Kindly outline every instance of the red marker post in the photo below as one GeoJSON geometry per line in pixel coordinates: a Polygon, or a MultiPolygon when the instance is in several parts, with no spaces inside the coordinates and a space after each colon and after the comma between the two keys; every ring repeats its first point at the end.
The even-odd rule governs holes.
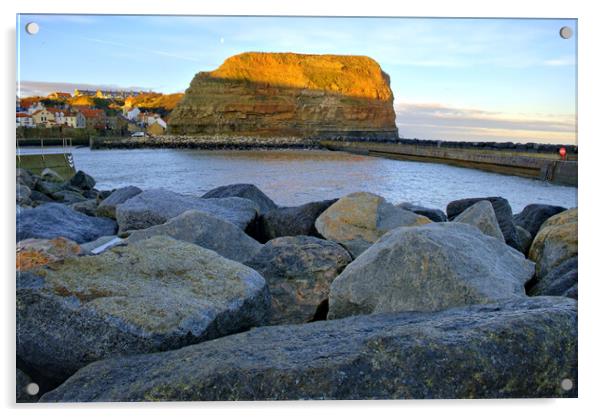
{"type": "Polygon", "coordinates": [[[565,147],[561,147],[559,150],[559,155],[560,155],[562,160],[565,160],[566,158],[566,154],[567,152],[565,147]]]}

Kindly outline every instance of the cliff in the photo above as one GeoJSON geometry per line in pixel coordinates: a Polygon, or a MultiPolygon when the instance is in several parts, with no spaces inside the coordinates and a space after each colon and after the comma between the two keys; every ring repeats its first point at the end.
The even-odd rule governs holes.
{"type": "Polygon", "coordinates": [[[170,134],[232,134],[240,136],[274,136],[283,137],[393,139],[397,137],[393,99],[388,76],[373,59],[361,56],[307,55],[288,53],[245,53],[228,58],[216,71],[197,73],[181,101],[177,104],[170,118],[170,134]]]}

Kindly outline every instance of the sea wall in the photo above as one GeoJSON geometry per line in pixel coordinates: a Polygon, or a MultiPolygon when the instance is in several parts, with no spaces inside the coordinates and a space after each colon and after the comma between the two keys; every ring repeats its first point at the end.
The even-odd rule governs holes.
{"type": "Polygon", "coordinates": [[[563,185],[577,186],[578,180],[578,172],[577,151],[576,147],[568,150],[570,160],[562,160],[556,151],[559,146],[553,145],[542,145],[535,147],[517,144],[492,144],[484,145],[463,143],[424,141],[400,141],[387,142],[331,141],[321,141],[320,144],[327,149],[388,158],[393,159],[426,162],[445,163],[451,165],[499,173],[540,179],[563,185]]]}

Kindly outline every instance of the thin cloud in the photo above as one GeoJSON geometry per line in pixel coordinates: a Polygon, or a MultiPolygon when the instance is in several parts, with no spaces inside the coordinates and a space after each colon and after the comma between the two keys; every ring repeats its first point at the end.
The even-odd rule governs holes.
{"type": "Polygon", "coordinates": [[[576,143],[576,124],[574,115],[568,114],[549,115],[545,114],[514,114],[498,112],[493,112],[477,109],[455,108],[436,103],[431,104],[419,103],[396,103],[395,107],[397,123],[400,135],[410,138],[451,140],[473,140],[477,141],[498,140],[507,140],[525,142],[532,141],[550,143],[576,143]]]}
{"type": "Polygon", "coordinates": [[[99,84],[79,83],[57,82],[33,81],[21,81],[17,86],[18,95],[21,97],[36,96],[45,96],[53,92],[67,92],[72,93],[75,89],[98,90],[96,89],[109,90],[122,90],[145,91],[150,91],[150,89],[148,88],[136,86],[125,87],[112,84],[99,84]]]}
{"type": "MultiPolygon", "coordinates": [[[[150,49],[135,47],[136,52],[141,51],[151,53],[156,55],[174,58],[184,60],[196,62],[201,62],[199,59],[192,57],[159,50],[150,49]]],[[[81,37],[81,39],[88,41],[102,44],[106,44],[114,46],[118,46],[129,50],[133,52],[134,47],[129,44],[95,38],[85,37],[81,37]]]]}

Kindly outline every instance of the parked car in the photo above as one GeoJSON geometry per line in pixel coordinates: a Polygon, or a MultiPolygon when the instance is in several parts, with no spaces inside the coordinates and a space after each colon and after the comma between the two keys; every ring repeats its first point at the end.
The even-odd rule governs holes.
{"type": "Polygon", "coordinates": [[[145,132],[139,131],[140,132],[135,132],[130,136],[133,137],[143,137],[147,136],[145,132]]]}

